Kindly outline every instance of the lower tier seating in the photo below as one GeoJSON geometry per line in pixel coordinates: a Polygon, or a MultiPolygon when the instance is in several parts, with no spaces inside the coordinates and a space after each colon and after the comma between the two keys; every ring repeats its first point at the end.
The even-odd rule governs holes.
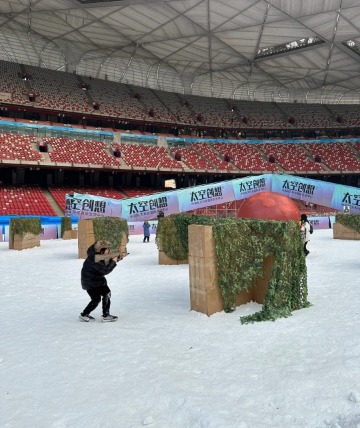
{"type": "Polygon", "coordinates": [[[30,215],[53,216],[57,215],[43,193],[40,187],[36,186],[10,186],[1,184],[0,187],[0,209],[1,215],[30,215]]]}

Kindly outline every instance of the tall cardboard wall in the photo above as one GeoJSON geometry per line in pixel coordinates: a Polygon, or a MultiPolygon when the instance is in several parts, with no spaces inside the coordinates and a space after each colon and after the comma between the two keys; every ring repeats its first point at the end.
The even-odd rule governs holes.
{"type": "Polygon", "coordinates": [[[95,241],[95,236],[93,226],[93,219],[83,219],[78,221],[78,258],[82,259],[86,259],[87,255],[87,250],[95,241]]]}
{"type": "Polygon", "coordinates": [[[337,222],[335,222],[333,226],[333,239],[352,240],[360,240],[360,233],[359,233],[352,229],[348,228],[345,226],[337,222]]]}
{"type": "MultiPolygon", "coordinates": [[[[189,242],[189,266],[190,288],[190,303],[191,309],[208,315],[209,316],[216,312],[222,311],[224,307],[219,285],[219,279],[216,260],[215,243],[212,231],[212,226],[194,225],[190,225],[188,230],[189,242]]],[[[258,303],[263,303],[271,276],[272,268],[274,261],[274,256],[269,256],[264,259],[264,277],[255,281],[253,285],[249,290],[239,293],[236,299],[236,304],[239,305],[254,301],[258,303]]]]}

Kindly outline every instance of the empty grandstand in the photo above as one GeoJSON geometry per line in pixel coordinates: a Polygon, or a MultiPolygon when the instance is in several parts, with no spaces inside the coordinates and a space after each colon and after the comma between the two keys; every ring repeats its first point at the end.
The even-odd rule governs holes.
{"type": "MultiPolygon", "coordinates": [[[[359,32],[356,22],[360,7],[356,2],[327,2],[230,1],[227,8],[215,0],[198,4],[193,0],[182,2],[151,1],[151,15],[146,1],[123,1],[118,9],[106,1],[81,2],[66,0],[58,4],[49,0],[26,4],[20,0],[2,4],[0,12],[3,21],[0,36],[0,154],[1,208],[4,214],[33,214],[56,215],[64,211],[64,195],[68,192],[90,192],[115,199],[164,190],[166,180],[173,180],[177,188],[215,182],[253,174],[278,173],[301,175],[358,187],[360,160],[360,131],[359,32]]],[[[206,215],[232,215],[237,208],[235,203],[209,209],[206,215]]]]}

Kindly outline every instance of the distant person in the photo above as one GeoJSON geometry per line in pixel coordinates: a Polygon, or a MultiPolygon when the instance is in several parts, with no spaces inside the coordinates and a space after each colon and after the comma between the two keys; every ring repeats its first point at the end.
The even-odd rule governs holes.
{"type": "Polygon", "coordinates": [[[81,284],[83,289],[87,291],[91,299],[90,303],[86,307],[80,314],[79,319],[84,322],[95,321],[95,318],[89,314],[98,306],[102,298],[102,321],[106,322],[113,321],[117,321],[118,317],[116,316],[110,315],[111,291],[107,284],[106,275],[113,271],[113,270],[117,265],[118,257],[111,258],[108,260],[95,261],[95,255],[105,255],[110,253],[110,243],[103,240],[99,240],[89,247],[87,251],[87,257],[83,264],[81,272],[81,284]]]}
{"type": "Polygon", "coordinates": [[[305,256],[306,256],[310,253],[308,249],[307,250],[307,245],[310,240],[310,224],[307,218],[307,215],[305,214],[301,214],[300,224],[301,236],[303,241],[304,247],[303,245],[305,256]]]}
{"type": "Polygon", "coordinates": [[[144,221],[143,227],[144,235],[143,242],[149,242],[150,236],[150,225],[148,221],[144,221]]]}

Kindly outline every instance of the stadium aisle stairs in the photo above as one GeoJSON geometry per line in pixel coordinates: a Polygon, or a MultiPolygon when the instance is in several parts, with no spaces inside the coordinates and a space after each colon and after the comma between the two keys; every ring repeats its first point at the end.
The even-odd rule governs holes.
{"type": "Polygon", "coordinates": [[[64,216],[64,213],[57,203],[54,198],[49,191],[50,190],[44,189],[43,188],[43,193],[50,205],[56,214],[57,216],[62,217],[64,216]]]}

